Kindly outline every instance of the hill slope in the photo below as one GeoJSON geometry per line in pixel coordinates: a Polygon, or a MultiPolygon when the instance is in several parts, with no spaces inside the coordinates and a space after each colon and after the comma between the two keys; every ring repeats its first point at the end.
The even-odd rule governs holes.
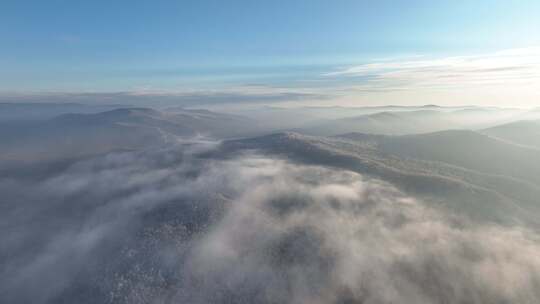
{"type": "Polygon", "coordinates": [[[409,158],[441,162],[470,169],[489,174],[508,176],[540,185],[540,150],[519,146],[469,130],[451,130],[425,134],[401,136],[368,136],[361,134],[348,134],[341,137],[363,142],[369,142],[375,145],[378,151],[404,158],[409,158]]]}
{"type": "MultiPolygon", "coordinates": [[[[505,175],[498,175],[448,163],[428,159],[416,159],[408,158],[406,153],[388,153],[390,146],[381,149],[379,141],[388,137],[368,135],[361,140],[346,138],[326,138],[300,135],[295,133],[281,133],[262,137],[224,142],[223,150],[234,153],[248,149],[254,149],[267,153],[284,157],[305,163],[336,167],[354,171],[392,183],[408,193],[427,198],[431,201],[441,203],[445,207],[474,218],[501,221],[506,221],[510,218],[519,221],[525,221],[538,224],[540,220],[536,215],[540,209],[537,200],[540,190],[539,184],[505,175]]],[[[431,156],[428,152],[424,156],[431,156]]]]}
{"type": "Polygon", "coordinates": [[[525,120],[523,121],[519,121],[497,126],[490,128],[482,130],[481,132],[488,135],[526,146],[530,146],[540,148],[540,121],[536,120],[533,121],[525,120]]]}

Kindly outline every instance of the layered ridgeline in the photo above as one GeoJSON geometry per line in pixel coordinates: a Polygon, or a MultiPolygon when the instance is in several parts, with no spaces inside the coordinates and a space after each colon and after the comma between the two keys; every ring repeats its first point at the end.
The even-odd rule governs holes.
{"type": "Polygon", "coordinates": [[[44,159],[61,159],[65,157],[92,155],[118,150],[134,150],[162,144],[184,138],[202,137],[217,139],[262,135],[282,131],[294,131],[304,134],[320,136],[336,135],[353,132],[393,135],[425,133],[451,129],[474,129],[486,134],[524,145],[538,145],[536,133],[530,122],[517,122],[524,119],[540,118],[540,112],[511,109],[468,107],[441,107],[430,105],[418,107],[402,107],[396,106],[353,108],[337,107],[267,108],[240,111],[243,115],[172,107],[160,110],[145,108],[118,108],[107,111],[99,111],[112,106],[91,106],[75,104],[52,104],[49,108],[42,104],[0,104],[5,111],[0,120],[0,161],[24,161],[44,159]],[[50,119],[53,114],[64,113],[50,119]]]}
{"type": "Polygon", "coordinates": [[[63,114],[54,118],[30,122],[26,121],[0,124],[0,160],[9,161],[30,161],[42,159],[61,159],[67,157],[75,157],[98,154],[118,150],[135,150],[164,144],[183,138],[203,137],[214,138],[221,138],[249,134],[258,130],[257,123],[245,117],[202,110],[172,109],[166,112],[145,108],[120,108],[108,111],[88,114],[80,113],[63,114]]]}
{"type": "Polygon", "coordinates": [[[50,119],[63,114],[76,113],[80,113],[89,114],[102,112],[129,106],[123,105],[91,105],[79,103],[58,103],[44,102],[40,103],[14,102],[0,102],[0,123],[11,122],[30,121],[34,121],[50,119]]]}
{"type": "Polygon", "coordinates": [[[487,108],[472,107],[464,108],[426,107],[418,109],[414,107],[408,110],[388,108],[382,107],[383,111],[355,116],[350,114],[350,116],[323,121],[316,121],[297,130],[300,132],[313,135],[337,135],[352,132],[392,135],[399,135],[434,132],[451,129],[482,129],[518,120],[524,117],[539,117],[537,112],[513,109],[487,108]]]}

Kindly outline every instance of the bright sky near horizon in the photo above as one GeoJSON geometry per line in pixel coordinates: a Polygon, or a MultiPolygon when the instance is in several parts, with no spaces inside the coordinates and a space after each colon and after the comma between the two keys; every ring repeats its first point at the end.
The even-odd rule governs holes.
{"type": "Polygon", "coordinates": [[[531,107],[540,105],[540,0],[375,1],[329,0],[250,1],[246,0],[80,1],[3,0],[0,6],[0,100],[17,100],[21,96],[55,96],[59,94],[97,98],[106,97],[116,103],[134,96],[193,98],[204,104],[206,96],[210,103],[275,103],[315,105],[442,104],[447,105],[468,104],[531,107]]]}

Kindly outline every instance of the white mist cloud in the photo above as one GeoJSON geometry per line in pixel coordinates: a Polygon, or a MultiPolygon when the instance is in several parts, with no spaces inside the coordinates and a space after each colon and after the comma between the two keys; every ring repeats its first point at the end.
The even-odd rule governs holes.
{"type": "Polygon", "coordinates": [[[249,190],[243,190],[222,219],[193,247],[184,274],[189,287],[181,289],[177,295],[179,300],[194,303],[248,302],[313,303],[445,303],[536,302],[540,295],[536,290],[540,273],[539,245],[525,230],[473,225],[426,207],[421,202],[404,194],[386,183],[368,179],[351,172],[293,165],[285,162],[265,160],[254,167],[235,162],[231,169],[241,168],[249,177],[244,184],[249,190]]]}
{"type": "Polygon", "coordinates": [[[536,303],[540,298],[540,245],[535,234],[522,227],[509,228],[470,222],[428,207],[421,201],[405,194],[388,183],[371,179],[349,171],[297,164],[254,154],[241,154],[231,159],[208,158],[208,154],[183,146],[169,149],[151,150],[135,153],[117,153],[77,163],[64,171],[38,181],[2,179],[0,185],[4,201],[0,215],[3,227],[0,248],[0,301],[12,303],[21,302],[46,303],[65,302],[88,303],[104,302],[119,303],[450,303],[536,303]]]}

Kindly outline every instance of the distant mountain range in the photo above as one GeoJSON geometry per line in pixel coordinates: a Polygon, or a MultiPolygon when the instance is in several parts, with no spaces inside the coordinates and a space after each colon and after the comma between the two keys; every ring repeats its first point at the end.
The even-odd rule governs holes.
{"type": "Polygon", "coordinates": [[[397,135],[424,133],[453,129],[481,129],[512,121],[519,119],[523,113],[517,110],[508,110],[489,108],[470,108],[460,109],[444,108],[444,110],[437,110],[432,106],[421,109],[410,109],[406,111],[390,111],[385,108],[385,111],[337,119],[321,121],[316,121],[311,124],[298,129],[299,132],[314,135],[336,135],[349,132],[355,132],[376,134],[397,135]]]}
{"type": "Polygon", "coordinates": [[[91,105],[75,103],[0,103],[0,123],[5,122],[28,121],[43,120],[50,119],[62,114],[73,113],[97,113],[120,108],[130,107],[126,105],[91,105]]]}
{"type": "Polygon", "coordinates": [[[59,158],[70,156],[90,155],[118,150],[142,149],[148,147],[173,142],[178,138],[202,136],[217,138],[243,135],[248,135],[258,129],[257,122],[240,116],[212,112],[205,110],[181,110],[177,109],[173,112],[163,112],[147,108],[122,108],[104,112],[89,114],[63,114],[52,119],[27,122],[4,123],[0,125],[0,146],[3,150],[0,154],[0,160],[29,160],[59,158]]]}
{"type": "MultiPolygon", "coordinates": [[[[147,108],[120,108],[94,113],[85,113],[99,108],[75,104],[53,104],[50,109],[44,110],[39,120],[23,119],[0,123],[0,162],[28,161],[73,158],[121,150],[136,150],[173,143],[183,139],[196,137],[222,140],[254,136],[261,143],[254,146],[273,144],[279,146],[275,141],[286,141],[281,144],[288,154],[300,142],[325,142],[324,146],[336,148],[336,142],[340,142],[338,150],[342,153],[342,147],[352,148],[365,156],[381,158],[387,163],[386,156],[395,157],[401,163],[409,158],[434,163],[442,163],[474,172],[513,179],[518,183],[536,183],[540,181],[538,152],[535,148],[540,148],[540,121],[519,121],[524,117],[535,117],[538,113],[524,110],[470,107],[442,107],[431,105],[416,107],[405,107],[395,106],[356,108],[330,107],[335,119],[321,118],[327,107],[308,107],[300,109],[273,108],[261,113],[254,110],[240,112],[245,115],[217,112],[201,109],[187,109],[174,107],[158,110],[147,108]],[[274,133],[280,130],[291,130],[297,132],[266,138],[257,136],[274,133]],[[84,113],[64,113],[48,119],[42,118],[55,112],[63,112],[71,110],[83,111],[84,113]],[[361,112],[365,114],[347,117],[341,117],[347,113],[351,115],[361,112]],[[328,135],[339,136],[331,138],[319,137],[328,135]],[[273,124],[267,122],[275,120],[273,124]]],[[[44,105],[2,105],[0,107],[13,107],[15,113],[19,110],[41,112],[44,105]]]]}

